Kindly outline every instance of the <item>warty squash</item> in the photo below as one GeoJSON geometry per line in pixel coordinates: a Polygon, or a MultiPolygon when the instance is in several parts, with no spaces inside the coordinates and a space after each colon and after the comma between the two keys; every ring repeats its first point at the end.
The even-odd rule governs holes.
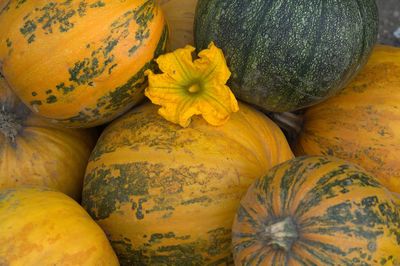
{"type": "Polygon", "coordinates": [[[369,61],[364,70],[357,76],[353,82],[338,95],[327,101],[307,109],[304,115],[303,127],[300,133],[295,150],[298,155],[332,155],[360,165],[379,179],[391,191],[400,193],[400,64],[400,48],[380,45],[375,48],[369,61]]]}
{"type": "Polygon", "coordinates": [[[34,112],[69,127],[90,127],[109,122],[139,102],[143,97],[143,91],[146,85],[144,71],[153,67],[152,59],[164,51],[168,33],[163,14],[155,0],[134,0],[126,1],[104,0],[67,0],[57,1],[31,0],[25,1],[9,0],[4,2],[0,11],[0,25],[4,25],[0,30],[0,71],[11,87],[26,105],[34,112]]]}
{"type": "Polygon", "coordinates": [[[38,187],[19,187],[21,188],[0,190],[0,265],[42,266],[61,265],[82,266],[86,265],[107,266],[115,266],[119,265],[117,258],[105,234],[78,203],[62,193],[38,187]]]}
{"type": "Polygon", "coordinates": [[[396,198],[376,179],[359,167],[333,157],[313,156],[305,156],[290,160],[275,167],[264,177],[257,179],[251,186],[241,201],[234,222],[232,230],[233,252],[236,265],[286,265],[290,266],[307,265],[400,265],[400,205],[396,204],[396,198]]]}
{"type": "Polygon", "coordinates": [[[91,129],[68,129],[52,123],[32,113],[16,96],[9,88],[4,79],[0,75],[0,189],[18,187],[24,185],[34,185],[45,186],[62,192],[79,201],[81,195],[82,185],[86,164],[97,139],[97,132],[91,129]]]}
{"type": "Polygon", "coordinates": [[[193,117],[191,123],[185,128],[167,121],[157,113],[158,106],[147,103],[134,109],[108,126],[101,136],[90,158],[84,182],[82,205],[106,232],[119,258],[122,265],[199,265],[231,263],[231,226],[240,198],[254,179],[265,174],[272,166],[292,158],[292,153],[280,129],[263,114],[244,104],[239,104],[239,111],[232,114],[229,120],[222,126],[212,126],[198,116],[193,117]]]}

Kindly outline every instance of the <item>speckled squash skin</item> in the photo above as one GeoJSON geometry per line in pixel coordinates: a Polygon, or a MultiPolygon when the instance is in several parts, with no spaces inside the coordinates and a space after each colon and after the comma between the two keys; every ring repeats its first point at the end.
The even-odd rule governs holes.
{"type": "Polygon", "coordinates": [[[42,188],[25,187],[16,189],[0,190],[0,265],[30,266],[37,265],[49,266],[54,265],[79,266],[83,265],[110,266],[119,265],[117,258],[105,234],[79,204],[64,194],[42,188]]]}
{"type": "Polygon", "coordinates": [[[160,6],[164,12],[168,26],[170,31],[168,45],[167,47],[169,51],[173,51],[176,49],[185,47],[187,45],[194,45],[193,34],[193,28],[194,18],[197,0],[159,0],[160,6]]]}
{"type": "Polygon", "coordinates": [[[233,249],[235,265],[275,265],[279,266],[322,265],[400,265],[400,205],[396,204],[394,196],[374,178],[359,167],[333,157],[313,156],[304,156],[288,161],[273,168],[265,177],[257,179],[251,186],[241,201],[232,229],[233,249]]]}
{"type": "Polygon", "coordinates": [[[0,25],[8,25],[0,29],[0,71],[15,92],[31,110],[43,116],[69,127],[90,127],[109,122],[139,102],[143,97],[143,91],[146,85],[144,70],[154,67],[152,59],[164,51],[168,33],[163,14],[155,0],[132,0],[128,1],[118,0],[64,0],[60,1],[28,0],[24,1],[8,0],[3,2],[0,12],[0,25]]]}
{"type": "Polygon", "coordinates": [[[375,0],[350,0],[346,1],[326,0],[298,0],[294,1],[280,0],[199,0],[196,11],[194,34],[197,49],[202,50],[212,41],[223,50],[228,62],[232,75],[229,85],[238,99],[258,106],[266,111],[283,112],[296,110],[319,102],[335,94],[343,88],[366,62],[377,37],[378,27],[378,14],[375,0]]]}
{"type": "Polygon", "coordinates": [[[8,87],[4,79],[0,75],[0,189],[17,187],[25,185],[35,185],[44,186],[64,193],[77,200],[80,200],[84,174],[88,159],[98,137],[97,132],[91,129],[68,129],[52,123],[32,113],[16,96],[8,87]]]}
{"type": "Polygon", "coordinates": [[[119,258],[122,265],[224,265],[232,263],[231,250],[231,226],[240,198],[254,179],[265,174],[271,167],[293,157],[292,153],[280,129],[267,117],[244,104],[240,105],[240,111],[233,114],[227,123],[220,127],[211,126],[199,117],[195,117],[187,129],[169,122],[157,114],[157,105],[145,104],[135,109],[110,125],[101,136],[91,156],[87,169],[84,184],[82,205],[106,232],[119,258]]]}
{"type": "Polygon", "coordinates": [[[306,154],[315,155],[331,155],[359,164],[379,179],[389,189],[400,194],[400,89],[400,49],[388,46],[377,46],[364,70],[360,73],[350,85],[338,95],[327,101],[308,109],[305,114],[303,129],[300,134],[295,150],[298,155],[306,154]]]}

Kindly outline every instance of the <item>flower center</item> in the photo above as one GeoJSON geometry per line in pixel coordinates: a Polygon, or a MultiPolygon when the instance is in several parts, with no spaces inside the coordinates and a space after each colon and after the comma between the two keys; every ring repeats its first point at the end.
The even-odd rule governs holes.
{"type": "Polygon", "coordinates": [[[196,83],[195,83],[191,85],[190,85],[188,89],[189,92],[192,93],[196,93],[200,91],[201,89],[200,84],[196,83]]]}

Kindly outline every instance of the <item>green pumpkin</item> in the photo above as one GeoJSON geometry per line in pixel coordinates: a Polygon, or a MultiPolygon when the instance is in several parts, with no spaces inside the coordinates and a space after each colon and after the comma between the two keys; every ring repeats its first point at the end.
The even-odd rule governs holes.
{"type": "Polygon", "coordinates": [[[203,49],[212,41],[224,51],[232,74],[229,85],[237,97],[243,101],[256,105],[265,111],[282,112],[297,110],[324,100],[342,89],[365,64],[376,41],[378,24],[377,8],[374,0],[351,0],[345,1],[321,0],[284,0],[199,0],[196,9],[194,31],[197,50],[203,49]]]}

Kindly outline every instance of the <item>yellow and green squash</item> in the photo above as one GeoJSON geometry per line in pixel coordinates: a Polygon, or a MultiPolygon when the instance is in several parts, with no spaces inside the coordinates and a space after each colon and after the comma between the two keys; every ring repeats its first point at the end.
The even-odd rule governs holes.
{"type": "Polygon", "coordinates": [[[303,156],[283,163],[273,168],[265,177],[259,178],[253,183],[240,203],[232,229],[233,249],[235,265],[360,265],[380,265],[393,266],[400,265],[400,208],[394,196],[376,179],[357,166],[333,157],[315,156],[303,156]]]}
{"type": "Polygon", "coordinates": [[[400,82],[400,48],[380,45],[375,48],[369,61],[364,70],[341,93],[327,101],[307,109],[304,115],[302,128],[295,149],[297,155],[332,155],[360,165],[379,179],[391,191],[400,193],[400,82]]]}
{"type": "Polygon", "coordinates": [[[2,3],[0,11],[0,33],[0,71],[10,86],[27,106],[34,112],[69,127],[90,127],[109,122],[139,102],[143,97],[143,91],[146,85],[144,71],[153,67],[152,60],[164,51],[168,33],[163,14],[155,0],[134,0],[126,1],[104,0],[63,0],[59,1],[29,0],[23,1],[9,0],[2,3]]]}
{"type": "Polygon", "coordinates": [[[91,129],[70,129],[52,123],[47,120],[32,113],[16,96],[9,88],[4,79],[0,75],[0,189],[9,188],[14,188],[26,185],[44,186],[64,193],[77,200],[81,198],[82,183],[88,159],[97,139],[98,135],[96,131],[91,129]]]}
{"type": "Polygon", "coordinates": [[[244,104],[239,105],[239,111],[232,114],[229,120],[222,126],[212,126],[199,116],[193,117],[191,123],[185,128],[167,121],[157,113],[158,106],[147,103],[136,108],[108,126],[101,136],[90,158],[84,182],[82,203],[84,207],[108,235],[122,265],[187,265],[228,264],[232,261],[231,252],[231,226],[240,198],[255,178],[265,175],[272,166],[292,158],[292,153],[281,131],[274,123],[261,113],[244,104]]]}

